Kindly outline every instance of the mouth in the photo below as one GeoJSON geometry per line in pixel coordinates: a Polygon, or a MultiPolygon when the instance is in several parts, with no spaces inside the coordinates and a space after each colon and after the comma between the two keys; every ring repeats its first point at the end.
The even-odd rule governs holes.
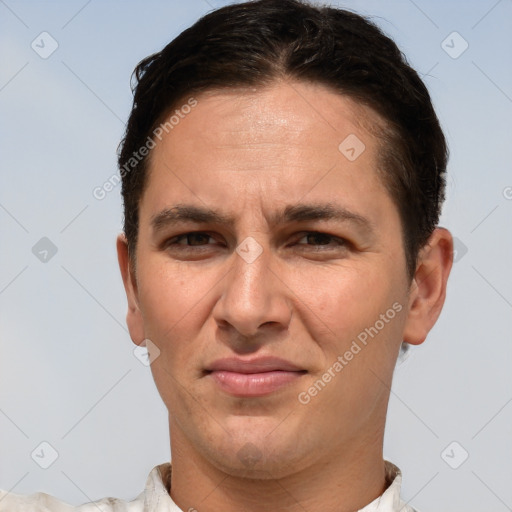
{"type": "Polygon", "coordinates": [[[307,371],[292,363],[283,359],[271,357],[261,357],[256,359],[248,360],[237,358],[229,358],[217,360],[206,369],[206,376],[210,377],[217,387],[230,395],[238,397],[253,397],[264,396],[275,392],[282,388],[292,384],[303,376],[307,371]]]}

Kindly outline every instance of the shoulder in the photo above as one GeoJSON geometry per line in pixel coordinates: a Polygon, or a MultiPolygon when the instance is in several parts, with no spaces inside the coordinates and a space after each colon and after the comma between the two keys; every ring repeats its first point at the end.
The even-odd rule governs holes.
{"type": "Polygon", "coordinates": [[[0,512],[67,512],[73,510],[72,506],[69,505],[58,500],[47,494],[40,492],[25,496],[1,490],[0,491],[0,512]]]}
{"type": "Polygon", "coordinates": [[[122,499],[108,497],[76,506],[69,504],[43,492],[38,492],[28,495],[17,494],[0,489],[0,512],[143,512],[154,507],[165,499],[172,503],[171,499],[165,486],[164,478],[170,473],[170,463],[163,463],[153,468],[148,476],[144,490],[130,502],[122,499]]]}
{"type": "Polygon", "coordinates": [[[45,493],[40,492],[25,496],[12,493],[0,490],[0,512],[98,512],[99,509],[102,512],[143,512],[143,501],[137,499],[131,502],[127,502],[123,500],[114,498],[104,498],[100,500],[83,504],[78,506],[73,506],[45,493]]]}

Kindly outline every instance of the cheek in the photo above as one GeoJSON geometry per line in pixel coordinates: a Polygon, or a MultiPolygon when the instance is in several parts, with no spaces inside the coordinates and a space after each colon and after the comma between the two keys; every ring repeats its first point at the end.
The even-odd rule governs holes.
{"type": "Polygon", "coordinates": [[[202,279],[184,272],[178,265],[160,261],[164,258],[155,258],[154,262],[146,265],[140,276],[139,294],[143,318],[147,330],[146,334],[148,338],[154,337],[161,340],[170,336],[177,331],[182,331],[184,325],[190,324],[190,319],[194,317],[200,307],[201,301],[211,288],[206,278],[202,279]]]}
{"type": "Polygon", "coordinates": [[[338,269],[330,275],[311,275],[308,282],[315,283],[310,300],[309,326],[317,325],[309,331],[322,353],[323,364],[315,378],[332,379],[324,373],[330,369],[334,376],[333,383],[319,401],[325,400],[335,410],[346,408],[363,415],[369,411],[362,404],[375,403],[386,389],[382,382],[389,382],[395,363],[404,323],[405,295],[399,275],[393,275],[393,268],[373,264],[361,269],[338,269]]]}
{"type": "Polygon", "coordinates": [[[185,381],[183,373],[198,358],[198,348],[195,342],[206,319],[205,307],[209,293],[216,281],[209,281],[207,272],[203,272],[202,276],[180,267],[179,263],[166,261],[158,256],[142,268],[141,264],[139,295],[146,336],[156,344],[160,351],[159,355],[150,366],[155,383],[164,403],[173,408],[187,406],[181,394],[185,381]]]}
{"type": "Polygon", "coordinates": [[[398,296],[394,297],[395,286],[392,277],[380,267],[373,264],[357,267],[348,266],[344,268],[338,267],[327,273],[325,269],[311,270],[307,279],[301,278],[300,293],[302,300],[319,320],[329,327],[339,340],[347,340],[378,319],[380,315],[390,308],[398,296]]]}
{"type": "Polygon", "coordinates": [[[386,383],[390,383],[403,328],[405,307],[399,276],[392,276],[380,267],[378,271],[368,268],[360,272],[349,272],[333,274],[330,279],[321,280],[319,276],[313,281],[317,290],[315,307],[310,307],[329,329],[330,333],[315,338],[323,354],[324,365],[312,379],[310,390],[315,394],[317,389],[322,389],[315,399],[317,406],[332,411],[331,423],[336,425],[341,411],[351,411],[352,419],[357,423],[376,411],[374,409],[388,391],[386,383]],[[323,383],[328,382],[323,392],[323,383]]]}

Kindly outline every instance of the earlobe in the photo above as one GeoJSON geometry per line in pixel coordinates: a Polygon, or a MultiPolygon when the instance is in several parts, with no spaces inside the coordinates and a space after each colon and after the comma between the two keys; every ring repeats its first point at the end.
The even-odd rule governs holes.
{"type": "Polygon", "coordinates": [[[145,339],[144,330],[144,324],[141,312],[139,307],[138,292],[137,284],[130,260],[128,249],[128,244],[125,235],[122,233],[118,235],[116,243],[119,265],[127,298],[128,306],[128,310],[126,319],[131,338],[134,343],[138,345],[145,339]]]}
{"type": "Polygon", "coordinates": [[[421,249],[415,274],[411,285],[409,307],[403,338],[405,342],[415,345],[423,343],[440,315],[445,300],[447,283],[453,260],[453,240],[450,232],[444,228],[436,228],[425,246],[421,249]]]}

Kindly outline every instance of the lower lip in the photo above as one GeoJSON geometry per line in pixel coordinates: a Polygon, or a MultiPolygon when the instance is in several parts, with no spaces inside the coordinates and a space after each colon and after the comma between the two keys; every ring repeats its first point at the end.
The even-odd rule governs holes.
{"type": "Polygon", "coordinates": [[[260,373],[247,374],[228,371],[213,371],[210,374],[219,387],[224,391],[235,396],[242,397],[253,397],[266,395],[276,391],[281,388],[290,384],[302,376],[306,372],[290,371],[272,371],[260,373]]]}

